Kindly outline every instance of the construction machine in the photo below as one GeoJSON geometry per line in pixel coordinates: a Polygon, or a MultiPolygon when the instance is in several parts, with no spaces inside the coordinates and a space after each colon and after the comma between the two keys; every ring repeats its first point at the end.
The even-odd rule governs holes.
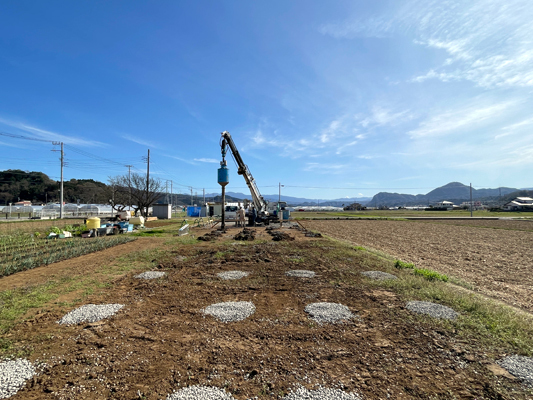
{"type": "Polygon", "coordinates": [[[254,179],[247,165],[243,161],[229,132],[225,131],[221,133],[221,144],[222,160],[221,165],[226,166],[227,164],[225,158],[227,151],[226,149],[229,148],[238,168],[237,173],[243,176],[251,194],[253,209],[248,211],[254,213],[255,213],[255,221],[267,225],[278,220],[277,215],[274,215],[269,212],[269,203],[261,195],[254,179]]]}

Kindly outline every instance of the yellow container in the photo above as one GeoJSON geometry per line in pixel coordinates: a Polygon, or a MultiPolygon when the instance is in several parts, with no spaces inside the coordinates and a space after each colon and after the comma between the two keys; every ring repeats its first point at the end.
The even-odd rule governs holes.
{"type": "Polygon", "coordinates": [[[87,228],[90,229],[95,229],[100,228],[100,218],[96,217],[92,217],[87,219],[87,228]]]}

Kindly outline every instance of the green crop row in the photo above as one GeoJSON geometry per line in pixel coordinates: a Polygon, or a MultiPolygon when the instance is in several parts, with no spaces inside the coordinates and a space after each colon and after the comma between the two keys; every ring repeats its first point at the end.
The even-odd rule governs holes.
{"type": "Polygon", "coordinates": [[[95,252],[134,240],[136,239],[129,236],[122,235],[118,236],[89,239],[75,239],[56,241],[48,241],[46,245],[33,250],[29,249],[23,253],[18,253],[11,255],[11,259],[7,262],[3,262],[0,268],[0,276],[7,276],[23,270],[32,269],[41,266],[95,252]]]}
{"type": "Polygon", "coordinates": [[[428,280],[433,281],[437,281],[435,280],[446,282],[449,280],[448,276],[431,270],[425,269],[420,269],[416,267],[413,263],[408,263],[400,260],[396,260],[394,266],[399,269],[412,269],[414,274],[421,276],[428,280]]]}

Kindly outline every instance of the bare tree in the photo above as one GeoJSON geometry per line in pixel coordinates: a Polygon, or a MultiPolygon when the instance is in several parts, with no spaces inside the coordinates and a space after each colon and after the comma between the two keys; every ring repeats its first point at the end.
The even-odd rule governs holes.
{"type": "Polygon", "coordinates": [[[129,181],[128,176],[118,176],[114,177],[109,177],[108,180],[109,185],[107,187],[106,193],[109,197],[109,201],[113,209],[119,212],[127,208],[125,207],[131,206],[131,193],[129,181]]]}
{"type": "Polygon", "coordinates": [[[128,175],[118,176],[113,178],[109,178],[112,193],[117,197],[110,199],[115,209],[121,201],[125,204],[129,204],[131,199],[132,206],[135,211],[136,216],[138,212],[145,218],[148,213],[148,209],[160,198],[163,187],[162,181],[156,178],[150,178],[148,182],[145,174],[132,173],[131,177],[128,175]]]}

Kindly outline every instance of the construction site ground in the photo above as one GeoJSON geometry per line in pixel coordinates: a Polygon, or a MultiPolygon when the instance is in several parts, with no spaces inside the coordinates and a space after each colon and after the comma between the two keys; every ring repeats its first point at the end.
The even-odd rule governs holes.
{"type": "MultiPolygon", "coordinates": [[[[32,290],[55,281],[73,278],[87,284],[60,294],[50,302],[29,309],[3,337],[10,344],[3,353],[43,363],[40,372],[12,399],[164,399],[176,389],[193,385],[205,385],[223,388],[237,399],[262,398],[281,398],[297,385],[332,387],[359,394],[365,399],[528,399],[533,392],[495,363],[500,357],[517,352],[512,343],[500,342],[484,347],[482,338],[454,323],[411,314],[405,307],[409,298],[385,285],[362,276],[362,271],[385,270],[406,278],[410,271],[394,271],[392,261],[348,244],[325,237],[307,237],[298,229],[281,229],[295,240],[274,241],[264,228],[255,228],[255,240],[238,242],[232,238],[241,230],[233,228],[209,241],[195,240],[210,230],[197,228],[189,236],[177,237],[174,229],[158,237],[145,237],[117,247],[0,279],[0,290],[32,290]],[[115,316],[99,322],[68,326],[56,324],[63,315],[81,305],[117,303],[126,305],[115,316]],[[315,302],[335,302],[347,306],[358,318],[335,324],[317,324],[304,311],[305,306],[315,302]],[[255,313],[243,321],[223,323],[201,311],[209,305],[226,301],[252,301],[256,308],[255,313]],[[135,279],[134,275],[147,270],[167,271],[165,278],[150,280],[135,279]],[[216,273],[233,270],[250,272],[248,276],[238,280],[221,280],[216,273]],[[286,277],[285,272],[295,269],[315,271],[315,278],[286,277]]],[[[350,241],[350,224],[357,225],[360,221],[343,221],[341,225],[315,225],[315,221],[303,223],[308,228],[350,241]]]]}

